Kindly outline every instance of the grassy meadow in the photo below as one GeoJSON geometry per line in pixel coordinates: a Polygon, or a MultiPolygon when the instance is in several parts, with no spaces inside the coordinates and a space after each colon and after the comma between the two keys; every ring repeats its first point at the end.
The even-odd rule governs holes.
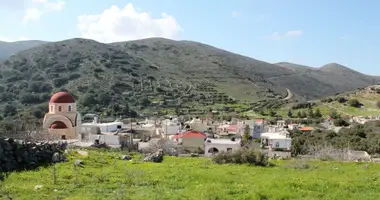
{"type": "Polygon", "coordinates": [[[69,157],[70,161],[32,171],[16,172],[12,173],[2,182],[1,193],[4,199],[9,199],[4,194],[8,194],[12,199],[19,200],[25,199],[29,200],[60,199],[74,200],[101,199],[126,199],[140,200],[153,199],[162,200],[166,199],[175,200],[193,200],[264,199],[314,200],[326,199],[330,200],[339,199],[372,199],[376,200],[380,199],[380,194],[378,190],[380,183],[380,165],[375,163],[347,163],[291,160],[287,161],[272,161],[276,166],[266,168],[231,164],[221,165],[213,164],[210,159],[206,158],[165,157],[164,163],[144,163],[132,161],[119,160],[121,152],[111,152],[89,151],[89,156],[85,157],[81,156],[75,152],[70,153],[69,157]],[[74,168],[73,163],[76,159],[81,159],[85,164],[84,168],[74,168]],[[35,185],[42,185],[42,189],[34,190],[35,185]]]}

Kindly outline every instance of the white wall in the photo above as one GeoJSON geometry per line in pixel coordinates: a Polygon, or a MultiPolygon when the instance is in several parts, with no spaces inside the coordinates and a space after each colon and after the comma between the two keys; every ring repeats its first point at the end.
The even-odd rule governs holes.
{"type": "Polygon", "coordinates": [[[217,143],[217,140],[212,140],[212,142],[210,143],[206,141],[205,144],[205,156],[209,156],[208,157],[212,156],[212,153],[209,153],[209,151],[211,148],[215,148],[219,150],[217,151],[220,152],[225,151],[226,152],[228,148],[232,148],[232,152],[233,151],[241,147],[240,143],[238,142],[232,143],[217,143]]]}
{"type": "Polygon", "coordinates": [[[99,136],[100,136],[99,142],[101,143],[105,143],[104,142],[108,145],[120,145],[120,143],[119,136],[117,135],[99,135],[90,134],[89,138],[90,142],[93,142],[99,138],[99,136]]]}
{"type": "Polygon", "coordinates": [[[170,135],[174,135],[179,132],[180,128],[180,126],[176,125],[167,125],[163,124],[162,127],[162,129],[164,133],[165,136],[165,134],[170,135]]]}
{"type": "Polygon", "coordinates": [[[268,145],[269,147],[274,149],[274,148],[278,148],[290,150],[291,146],[291,139],[289,138],[285,138],[287,139],[268,139],[268,145]],[[280,146],[276,147],[276,142],[280,146]]]}

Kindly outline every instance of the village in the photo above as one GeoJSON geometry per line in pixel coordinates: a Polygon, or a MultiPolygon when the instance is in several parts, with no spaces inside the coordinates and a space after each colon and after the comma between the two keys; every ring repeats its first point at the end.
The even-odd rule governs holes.
{"type": "MultiPolygon", "coordinates": [[[[135,121],[118,119],[113,122],[102,123],[97,115],[93,114],[87,114],[86,122],[82,121],[82,116],[76,109],[75,99],[68,92],[59,92],[51,97],[49,104],[49,111],[45,116],[43,123],[43,128],[47,130],[49,134],[57,136],[62,140],[68,141],[71,145],[83,147],[87,147],[95,145],[106,145],[110,147],[122,148],[131,151],[147,152],[152,144],[160,140],[165,142],[164,148],[176,155],[199,155],[209,157],[219,152],[227,152],[234,151],[242,147],[242,140],[247,136],[249,146],[267,154],[270,157],[279,157],[285,159],[291,157],[292,141],[290,131],[298,130],[303,134],[309,134],[313,131],[313,127],[294,123],[288,123],[284,120],[278,120],[275,124],[271,124],[264,119],[255,119],[245,120],[233,118],[229,121],[213,120],[213,114],[210,110],[206,118],[194,117],[186,121],[184,116],[175,116],[164,119],[146,119],[142,121],[135,121]]],[[[365,152],[354,151],[350,151],[353,160],[362,159],[368,159],[369,155],[365,152]]],[[[353,117],[352,120],[358,123],[365,123],[366,121],[379,120],[379,117],[353,117]]],[[[321,124],[327,129],[338,131],[340,127],[335,127],[332,123],[330,117],[321,124]]]]}

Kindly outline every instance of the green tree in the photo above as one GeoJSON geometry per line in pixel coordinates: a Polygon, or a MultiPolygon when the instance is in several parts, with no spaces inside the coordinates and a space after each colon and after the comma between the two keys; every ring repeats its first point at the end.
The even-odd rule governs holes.
{"type": "Polygon", "coordinates": [[[287,115],[289,118],[292,118],[293,114],[289,108],[287,115]]]}
{"type": "Polygon", "coordinates": [[[317,118],[321,118],[322,116],[322,115],[319,108],[317,108],[314,114],[314,117],[317,118]]]}
{"type": "Polygon", "coordinates": [[[330,113],[330,117],[334,119],[339,119],[341,117],[339,113],[338,114],[336,110],[334,110],[330,113]]]}
{"type": "Polygon", "coordinates": [[[377,101],[376,105],[380,110],[380,101],[377,101]]]}
{"type": "Polygon", "coordinates": [[[242,140],[243,145],[247,145],[249,141],[250,134],[250,130],[249,125],[246,125],[244,131],[243,135],[242,140]]]}
{"type": "Polygon", "coordinates": [[[302,114],[300,110],[297,112],[297,117],[300,118],[302,118],[302,114]]]}
{"type": "Polygon", "coordinates": [[[349,101],[347,102],[349,106],[358,108],[359,106],[360,108],[361,104],[357,99],[349,99],[351,100],[347,100],[349,101]]]}
{"type": "Polygon", "coordinates": [[[271,117],[274,117],[278,114],[272,110],[271,111],[270,109],[269,114],[271,117]]]}
{"type": "Polygon", "coordinates": [[[308,117],[310,118],[314,118],[314,113],[313,109],[308,109],[308,117]]]}

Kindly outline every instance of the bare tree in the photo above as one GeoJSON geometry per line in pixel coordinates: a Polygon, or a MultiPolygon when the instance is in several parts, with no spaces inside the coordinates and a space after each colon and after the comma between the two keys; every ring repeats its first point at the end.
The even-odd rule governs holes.
{"type": "Polygon", "coordinates": [[[176,146],[175,145],[173,142],[167,139],[160,139],[156,140],[151,140],[149,141],[149,145],[147,149],[147,152],[151,153],[156,152],[161,149],[163,150],[165,154],[170,154],[176,146]]]}

